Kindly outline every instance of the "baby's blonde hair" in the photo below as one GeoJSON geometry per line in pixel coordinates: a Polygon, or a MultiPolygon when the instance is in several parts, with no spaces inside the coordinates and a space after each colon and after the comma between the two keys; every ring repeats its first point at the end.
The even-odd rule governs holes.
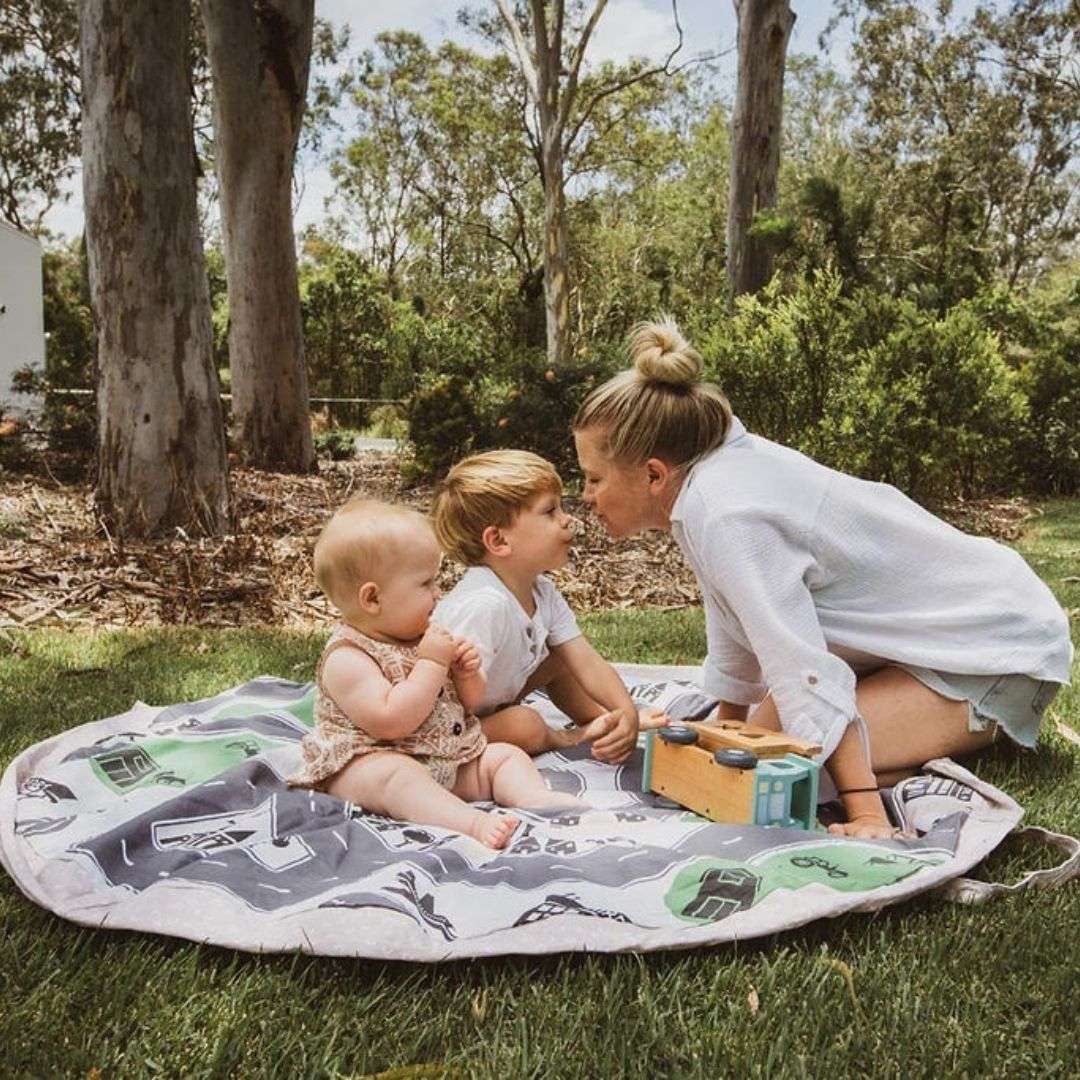
{"type": "Polygon", "coordinates": [[[430,534],[431,524],[424,515],[415,510],[364,497],[355,497],[338,509],[323,528],[314,548],[314,571],[316,580],[321,590],[346,617],[356,609],[358,588],[367,581],[378,581],[389,565],[403,526],[418,526],[430,534]]]}
{"type": "Polygon", "coordinates": [[[594,429],[601,434],[606,455],[621,465],[638,465],[655,456],[676,467],[689,466],[723,443],[732,419],[731,406],[717,385],[701,381],[702,359],[667,315],[658,321],[640,323],[630,332],[626,344],[631,366],[592,391],[579,408],[572,425],[574,431],[594,429]]]}
{"type": "Polygon", "coordinates": [[[435,534],[442,548],[455,559],[469,566],[482,564],[485,552],[482,536],[488,526],[505,527],[511,525],[521,510],[543,493],[562,494],[562,483],[557,471],[547,460],[530,452],[518,450],[498,450],[470,455],[451,469],[437,492],[433,507],[435,534]]]}

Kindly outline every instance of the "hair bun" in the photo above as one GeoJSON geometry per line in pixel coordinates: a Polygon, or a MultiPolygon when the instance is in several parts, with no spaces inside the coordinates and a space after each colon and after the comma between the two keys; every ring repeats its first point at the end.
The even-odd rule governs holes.
{"type": "Polygon", "coordinates": [[[703,366],[701,356],[686,340],[672,319],[665,317],[658,322],[641,322],[630,331],[627,344],[630,361],[641,380],[646,383],[660,384],[682,389],[688,388],[699,381],[703,366]]]}

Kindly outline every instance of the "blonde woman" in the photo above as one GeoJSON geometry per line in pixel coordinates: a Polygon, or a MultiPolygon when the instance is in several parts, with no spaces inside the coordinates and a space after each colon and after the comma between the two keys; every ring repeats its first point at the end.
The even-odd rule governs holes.
{"type": "Polygon", "coordinates": [[[833,831],[868,839],[893,834],[878,790],[935,757],[964,755],[991,744],[999,728],[1020,745],[1034,747],[1043,712],[1060,685],[1068,682],[1072,655],[1068,620],[1050,592],[1017,553],[990,540],[966,535],[927,512],[894,488],[836,472],[795,451],[746,432],[717,386],[701,380],[702,360],[670,320],[639,325],[628,338],[631,367],[591,392],[572,425],[588,502],[613,538],[655,528],[672,533],[698,580],[707,619],[706,689],[721,699],[719,715],[778,728],[819,743],[849,820],[833,831]]]}

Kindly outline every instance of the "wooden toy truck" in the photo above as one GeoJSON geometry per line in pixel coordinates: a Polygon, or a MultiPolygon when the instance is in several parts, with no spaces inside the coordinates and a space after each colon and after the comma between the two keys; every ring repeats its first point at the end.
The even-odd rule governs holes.
{"type": "Polygon", "coordinates": [[[822,748],[784,734],[739,721],[718,721],[675,724],[646,733],[642,790],[658,793],[713,821],[809,829],[815,829],[820,765],[809,759],[822,748]]]}

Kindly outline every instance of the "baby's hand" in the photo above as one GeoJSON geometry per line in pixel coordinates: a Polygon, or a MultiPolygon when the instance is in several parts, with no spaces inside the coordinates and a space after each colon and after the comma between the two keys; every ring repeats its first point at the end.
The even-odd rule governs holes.
{"type": "Polygon", "coordinates": [[[454,671],[465,676],[471,676],[479,672],[481,664],[479,652],[471,642],[463,638],[458,638],[452,665],[454,671]]]}
{"type": "Polygon", "coordinates": [[[431,623],[417,646],[417,658],[430,660],[448,667],[454,662],[457,643],[455,638],[445,629],[435,623],[431,623]]]}

